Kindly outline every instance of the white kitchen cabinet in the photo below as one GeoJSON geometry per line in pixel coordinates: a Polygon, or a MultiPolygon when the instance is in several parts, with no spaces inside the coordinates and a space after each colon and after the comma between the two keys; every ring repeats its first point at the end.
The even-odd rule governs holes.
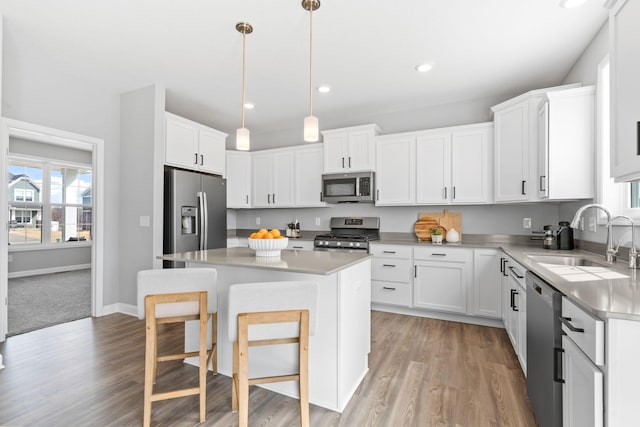
{"type": "Polygon", "coordinates": [[[170,113],[165,112],[165,164],[225,176],[225,142],[227,134],[170,113]]]}
{"type": "Polygon", "coordinates": [[[323,150],[321,144],[313,144],[313,146],[305,146],[302,148],[294,147],[294,205],[297,207],[323,207],[326,205],[321,199],[322,185],[323,150]]]}
{"type": "Polygon", "coordinates": [[[562,347],[564,352],[563,363],[563,377],[564,381],[562,389],[563,405],[563,427],[602,427],[604,420],[603,374],[591,360],[583,354],[579,347],[566,336],[562,336],[562,347]]]}
{"type": "Polygon", "coordinates": [[[378,137],[377,143],[376,192],[375,205],[408,205],[415,204],[416,198],[415,188],[416,184],[416,145],[414,136],[393,135],[378,137]]]}
{"type": "Polygon", "coordinates": [[[253,207],[289,207],[293,206],[293,154],[291,150],[281,149],[283,150],[268,150],[268,152],[259,152],[254,154],[252,158],[252,179],[253,207]]]}
{"type": "Polygon", "coordinates": [[[576,88],[545,93],[545,98],[538,108],[537,124],[538,128],[538,178],[535,184],[540,199],[557,200],[594,198],[594,145],[595,129],[594,86],[576,88]],[[573,167],[566,167],[569,160],[573,167]]]}
{"type": "Polygon", "coordinates": [[[640,78],[640,57],[638,53],[640,49],[640,6],[639,1],[619,0],[613,4],[609,17],[609,25],[611,96],[611,143],[611,173],[616,182],[635,181],[640,179],[640,78]]]}
{"type": "Polygon", "coordinates": [[[509,256],[504,256],[505,261],[501,263],[501,270],[503,271],[502,290],[502,315],[505,328],[523,370],[526,376],[526,360],[527,354],[526,341],[526,285],[525,281],[526,269],[514,261],[509,256]]]}
{"type": "Polygon", "coordinates": [[[548,92],[573,88],[582,86],[579,84],[561,86],[531,91],[492,107],[494,115],[494,198],[495,202],[511,202],[538,201],[538,182],[538,109],[548,92]]]}
{"type": "Polygon", "coordinates": [[[377,147],[378,155],[376,179],[378,192],[375,205],[448,204],[457,204],[486,203],[492,200],[490,168],[492,147],[492,122],[471,125],[392,135],[378,137],[377,147]]]}
{"type": "Polygon", "coordinates": [[[379,128],[373,124],[345,128],[322,131],[324,152],[324,173],[332,173],[366,171],[375,170],[376,165],[375,138],[379,132],[379,128]]]}
{"type": "Polygon", "coordinates": [[[296,250],[301,250],[310,251],[314,250],[314,241],[310,240],[300,240],[296,238],[289,238],[288,243],[287,249],[296,250]]]}
{"type": "Polygon", "coordinates": [[[247,208],[251,207],[251,178],[252,174],[251,159],[251,152],[226,151],[226,158],[227,202],[227,208],[247,208]]]}
{"type": "Polygon", "coordinates": [[[457,313],[467,313],[467,296],[469,287],[473,280],[472,273],[473,252],[469,250],[460,250],[445,248],[421,248],[414,248],[414,291],[413,302],[414,306],[424,308],[441,311],[457,313]]]}
{"type": "Polygon", "coordinates": [[[499,267],[501,258],[503,258],[502,251],[491,249],[475,249],[474,254],[473,297],[472,314],[475,315],[501,319],[502,311],[502,304],[501,291],[502,275],[499,267]]]}
{"type": "Polygon", "coordinates": [[[409,307],[411,302],[412,246],[407,246],[379,244],[372,244],[370,247],[370,253],[375,256],[372,261],[372,268],[371,297],[372,303],[409,307]]]}

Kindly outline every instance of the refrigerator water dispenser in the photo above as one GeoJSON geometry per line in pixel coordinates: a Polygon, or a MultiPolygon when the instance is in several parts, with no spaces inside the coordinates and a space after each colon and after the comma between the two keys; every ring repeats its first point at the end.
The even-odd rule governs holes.
{"type": "Polygon", "coordinates": [[[196,234],[196,206],[181,206],[181,234],[185,235],[192,234],[196,234]]]}

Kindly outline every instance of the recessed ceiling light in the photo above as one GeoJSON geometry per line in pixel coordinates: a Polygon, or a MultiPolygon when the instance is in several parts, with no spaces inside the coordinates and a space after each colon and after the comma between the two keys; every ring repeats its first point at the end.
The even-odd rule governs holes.
{"type": "Polygon", "coordinates": [[[250,103],[248,102],[244,104],[244,107],[247,109],[254,109],[254,107],[255,107],[253,103],[250,103]]]}
{"type": "Polygon", "coordinates": [[[323,93],[328,93],[331,91],[331,87],[327,85],[322,85],[317,88],[317,90],[318,92],[323,93]]]}
{"type": "Polygon", "coordinates": [[[422,63],[415,66],[416,71],[423,73],[425,73],[431,70],[432,70],[433,66],[431,63],[422,63]]]}
{"type": "Polygon", "coordinates": [[[579,6],[585,3],[588,0],[560,0],[559,2],[559,6],[565,8],[571,8],[579,6]]]}

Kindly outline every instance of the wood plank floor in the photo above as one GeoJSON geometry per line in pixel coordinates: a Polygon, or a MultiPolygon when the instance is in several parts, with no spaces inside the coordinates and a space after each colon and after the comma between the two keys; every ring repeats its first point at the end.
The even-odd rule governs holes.
{"type": "MultiPolygon", "coordinates": [[[[525,380],[504,330],[380,312],[372,312],[372,348],[369,373],[342,415],[313,405],[310,410],[311,426],[331,426],[536,426],[526,392],[525,380]]],[[[136,426],[142,423],[144,343],[144,323],[130,316],[115,314],[106,317],[80,320],[9,338],[0,347],[6,368],[0,371],[0,425],[25,426],[136,426]]],[[[197,396],[153,403],[152,426],[237,426],[236,414],[230,412],[231,396],[230,378],[221,375],[209,375],[207,390],[207,421],[201,425],[198,421],[197,396]]],[[[299,426],[297,401],[252,385],[250,395],[250,426],[299,426]]],[[[158,387],[173,387],[196,383],[197,368],[178,362],[160,364],[158,387]]],[[[183,342],[182,327],[167,326],[161,349],[180,348],[183,342]]]]}

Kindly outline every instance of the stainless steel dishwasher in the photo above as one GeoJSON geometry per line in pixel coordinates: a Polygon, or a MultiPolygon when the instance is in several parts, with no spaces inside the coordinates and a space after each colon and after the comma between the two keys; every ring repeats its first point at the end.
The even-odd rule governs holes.
{"type": "Polygon", "coordinates": [[[527,372],[527,390],[539,427],[562,427],[562,377],[561,372],[562,342],[561,338],[562,334],[560,320],[562,304],[561,300],[562,294],[531,272],[527,272],[526,278],[527,290],[527,359],[528,363],[527,372]]]}

